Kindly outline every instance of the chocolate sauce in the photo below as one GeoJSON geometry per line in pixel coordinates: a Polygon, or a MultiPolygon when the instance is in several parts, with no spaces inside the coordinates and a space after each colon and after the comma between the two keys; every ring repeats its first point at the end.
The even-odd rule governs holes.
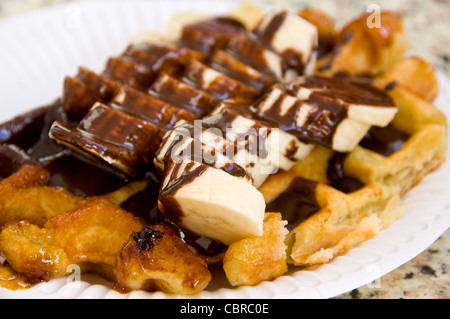
{"type": "MultiPolygon", "coordinates": [[[[272,47],[272,45],[273,39],[276,33],[286,19],[286,14],[283,12],[281,12],[277,14],[271,19],[269,24],[262,29],[261,30],[260,25],[257,26],[253,32],[261,43],[267,47],[272,47]]],[[[266,21],[261,21],[264,22],[266,21]]]]}
{"type": "Polygon", "coordinates": [[[121,205],[122,208],[144,219],[148,223],[153,224],[164,221],[164,217],[158,208],[158,195],[160,187],[161,181],[158,174],[154,170],[154,168],[150,168],[152,169],[143,176],[147,179],[148,183],[147,187],[142,191],[137,193],[132,196],[126,201],[121,205]]]}
{"type": "Polygon", "coordinates": [[[210,66],[216,70],[224,74],[258,90],[258,93],[262,93],[266,89],[276,82],[272,78],[252,68],[235,57],[228,53],[222,50],[216,50],[211,56],[209,60],[207,61],[210,66]]]}
{"type": "Polygon", "coordinates": [[[221,243],[215,241],[206,237],[198,235],[194,233],[190,232],[185,229],[181,228],[175,224],[172,224],[172,226],[177,232],[184,242],[197,250],[201,255],[206,256],[214,256],[220,253],[225,251],[227,246],[221,243]]]}
{"type": "Polygon", "coordinates": [[[153,82],[157,75],[150,69],[144,65],[122,57],[112,57],[109,58],[104,72],[106,76],[119,82],[124,85],[128,85],[134,88],[142,91],[146,91],[150,86],[153,82]]]}
{"type": "MultiPolygon", "coordinates": [[[[314,100],[303,101],[298,98],[284,115],[282,108],[284,100],[289,98],[295,94],[279,86],[278,88],[283,92],[273,103],[271,107],[259,115],[268,121],[272,121],[278,123],[277,127],[295,136],[300,140],[309,143],[316,143],[328,147],[332,146],[334,134],[338,126],[347,116],[347,109],[342,107],[339,103],[326,97],[318,96],[314,100]],[[309,113],[301,127],[297,126],[296,116],[299,110],[307,104],[311,105],[314,107],[309,113]]],[[[262,99],[267,98],[263,95],[262,99]]]]}
{"type": "Polygon", "coordinates": [[[173,105],[186,110],[189,112],[194,114],[198,117],[202,117],[209,113],[220,102],[217,98],[209,94],[180,81],[166,74],[161,73],[152,85],[149,91],[150,94],[173,105]]]}
{"type": "Polygon", "coordinates": [[[278,94],[275,90],[281,91],[274,101],[270,101],[271,105],[260,112],[260,116],[270,121],[276,122],[278,127],[295,136],[300,140],[309,143],[315,143],[328,147],[332,146],[336,130],[341,122],[347,118],[350,105],[368,105],[376,107],[394,107],[394,103],[387,93],[363,81],[358,81],[343,77],[328,78],[317,76],[307,76],[294,81],[288,88],[276,85],[256,102],[256,105],[264,105],[265,99],[272,98],[274,94],[278,94]],[[310,108],[300,127],[297,123],[297,116],[300,110],[306,107],[310,108]],[[307,99],[297,99],[293,98],[303,88],[307,88],[312,90],[307,99]],[[289,104],[288,110],[283,110],[285,102],[289,104]],[[293,103],[288,99],[294,99],[293,103]]]}
{"type": "MultiPolygon", "coordinates": [[[[257,27],[254,32],[259,42],[260,42],[266,47],[273,49],[272,45],[274,36],[284,22],[286,18],[286,12],[280,12],[279,14],[275,15],[268,25],[261,30],[257,27]]],[[[279,53],[282,59],[282,65],[283,75],[287,70],[292,69],[296,70],[299,74],[303,74],[305,66],[303,62],[303,54],[297,50],[289,49],[279,53]]]]}
{"type": "Polygon", "coordinates": [[[327,173],[327,177],[330,182],[332,187],[343,192],[348,194],[358,190],[362,188],[365,184],[355,177],[349,176],[345,173],[344,168],[344,161],[348,153],[343,153],[335,152],[328,162],[327,173]]]}
{"type": "Polygon", "coordinates": [[[145,66],[150,69],[156,74],[162,72],[176,77],[182,74],[184,70],[189,57],[194,56],[199,59],[202,59],[202,56],[191,51],[186,48],[176,48],[157,43],[143,43],[141,44],[135,44],[128,47],[124,53],[123,56],[145,66]]]}
{"type": "Polygon", "coordinates": [[[24,163],[31,163],[45,167],[52,173],[49,182],[49,186],[56,186],[65,188],[80,196],[101,195],[117,189],[126,184],[129,180],[121,174],[112,171],[110,167],[81,157],[60,145],[47,136],[51,125],[56,120],[67,124],[74,125],[62,110],[61,104],[57,101],[51,105],[34,110],[5,123],[0,125],[3,129],[4,136],[9,135],[10,139],[4,139],[0,144],[0,177],[5,178],[14,172],[24,163]],[[6,144],[13,141],[17,144],[6,144]],[[18,127],[23,128],[18,131],[18,127]]]}
{"type": "Polygon", "coordinates": [[[268,157],[268,152],[266,148],[266,140],[270,134],[271,130],[274,126],[268,125],[266,126],[263,124],[268,122],[263,120],[264,119],[259,120],[258,115],[250,110],[248,106],[240,104],[223,104],[224,108],[218,113],[203,119],[202,126],[205,130],[210,130],[210,132],[215,132],[219,129],[221,137],[226,138],[227,136],[227,131],[232,128],[232,122],[239,116],[243,116],[249,119],[255,120],[254,125],[245,131],[233,132],[236,136],[234,142],[230,146],[227,142],[226,148],[222,150],[222,154],[231,159],[238,153],[239,149],[244,148],[249,154],[264,158],[268,157]]]}
{"type": "Polygon", "coordinates": [[[61,187],[69,190],[73,193],[80,196],[89,196],[106,194],[114,191],[125,185],[129,181],[127,177],[121,175],[117,172],[112,172],[112,169],[101,163],[95,163],[87,160],[83,157],[77,154],[70,153],[70,155],[63,156],[56,158],[48,163],[45,167],[51,172],[51,176],[48,185],[55,187],[61,187]]]}
{"type": "Polygon", "coordinates": [[[340,77],[328,78],[316,76],[310,76],[305,78],[301,84],[301,86],[313,89],[320,89],[320,91],[311,93],[310,99],[313,100],[317,99],[317,96],[325,96],[335,100],[341,100],[344,107],[350,104],[369,105],[382,107],[384,106],[391,107],[395,104],[392,99],[385,91],[381,90],[370,84],[347,77],[340,77]]]}
{"type": "Polygon", "coordinates": [[[398,82],[394,81],[392,81],[388,82],[385,86],[384,89],[387,91],[393,90],[395,88],[399,85],[398,82]]]}
{"type": "Polygon", "coordinates": [[[218,73],[218,76],[211,81],[205,82],[205,78],[204,75],[208,72],[217,72],[200,62],[193,59],[188,65],[183,75],[183,80],[191,85],[209,93],[215,96],[220,100],[231,99],[237,99],[251,102],[256,98],[259,92],[251,86],[246,85],[238,80],[230,77],[222,73],[218,73]]]}
{"type": "Polygon", "coordinates": [[[274,72],[270,67],[266,59],[266,55],[269,51],[269,53],[275,54],[257,41],[252,35],[247,35],[243,36],[237,36],[232,39],[227,46],[226,51],[228,53],[237,59],[248,65],[272,79],[276,82],[277,76],[274,72]]]}
{"type": "Polygon", "coordinates": [[[103,102],[107,102],[111,100],[118,92],[120,88],[120,84],[113,79],[101,74],[99,74],[83,67],[80,67],[78,71],[77,78],[87,85],[88,88],[96,95],[99,100],[103,102]]]}
{"type": "Polygon", "coordinates": [[[317,201],[315,193],[316,191],[317,182],[301,178],[302,177],[296,177],[285,191],[280,194],[273,200],[266,205],[266,212],[280,212],[282,215],[282,219],[288,221],[287,228],[290,231],[312,215],[320,210],[320,206],[317,201]]]}
{"type": "MultiPolygon", "coordinates": [[[[353,32],[347,31],[342,34],[340,38],[337,42],[333,34],[331,41],[332,41],[331,46],[329,46],[325,49],[321,48],[321,40],[319,37],[319,42],[318,59],[324,56],[325,54],[330,53],[329,57],[326,63],[319,67],[318,71],[324,72],[331,69],[333,65],[334,60],[340,53],[345,44],[351,40],[354,36],[353,32]]],[[[325,38],[325,42],[328,42],[329,40],[325,38]]]]}
{"type": "Polygon", "coordinates": [[[179,41],[182,46],[186,46],[194,50],[209,53],[216,49],[220,49],[225,48],[231,39],[236,36],[246,34],[247,30],[243,24],[236,20],[228,17],[219,17],[188,25],[183,27],[181,37],[179,41]]]}
{"type": "Polygon", "coordinates": [[[147,227],[142,230],[143,231],[137,232],[133,232],[133,238],[137,245],[139,251],[143,250],[147,251],[153,248],[155,245],[158,239],[162,238],[164,234],[163,233],[156,230],[154,230],[148,227],[147,227]]]}
{"type": "MultiPolygon", "coordinates": [[[[237,164],[231,161],[222,166],[216,166],[217,155],[220,154],[232,160],[236,152],[237,147],[234,143],[228,146],[226,142],[224,148],[224,149],[216,153],[216,149],[203,144],[199,139],[204,130],[208,129],[208,125],[203,125],[199,126],[197,121],[193,124],[189,123],[178,126],[173,134],[178,134],[175,138],[171,140],[170,145],[166,148],[162,146],[160,149],[165,149],[165,155],[158,153],[155,155],[165,161],[165,166],[172,165],[173,160],[190,160],[208,166],[215,167],[224,171],[227,173],[237,177],[243,177],[251,179],[247,174],[244,168],[237,164]],[[185,137],[189,138],[192,142],[183,145],[185,137]],[[172,148],[182,145],[184,147],[176,152],[172,148]],[[228,147],[234,148],[234,152],[231,152],[228,147]],[[167,156],[173,156],[170,158],[167,156]]],[[[163,141],[161,145],[168,143],[167,139],[171,136],[169,134],[163,141]]],[[[211,130],[211,133],[217,134],[221,135],[215,130],[211,130]]],[[[212,128],[218,129],[216,126],[212,128]]]]}
{"type": "Polygon", "coordinates": [[[195,114],[190,113],[185,110],[175,107],[168,103],[143,92],[141,92],[130,87],[124,87],[116,97],[112,100],[111,105],[125,112],[137,117],[153,123],[161,129],[166,131],[172,129],[179,120],[192,120],[196,118],[195,114]]]}
{"type": "Polygon", "coordinates": [[[363,147],[385,156],[389,156],[401,149],[408,139],[409,135],[396,129],[391,125],[387,125],[389,126],[383,128],[379,127],[372,127],[361,141],[360,144],[363,147]]]}
{"type": "Polygon", "coordinates": [[[101,74],[98,74],[90,70],[83,67],[79,67],[77,76],[74,78],[67,76],[64,82],[63,94],[61,98],[62,109],[70,115],[78,117],[79,121],[86,114],[95,102],[99,101],[107,104],[120,90],[120,83],[101,74]]]}
{"type": "MultiPolygon", "coordinates": [[[[310,142],[314,142],[326,146],[331,147],[336,130],[339,125],[347,116],[347,110],[339,106],[339,104],[330,99],[325,99],[318,97],[308,101],[317,107],[309,114],[309,115],[302,128],[294,128],[293,132],[298,132],[297,135],[300,140],[306,140],[310,142]]],[[[293,130],[287,130],[290,132],[293,130]]]]}
{"type": "Polygon", "coordinates": [[[0,124],[0,144],[13,144],[23,149],[28,149],[39,140],[47,108],[45,107],[41,107],[14,118],[7,122],[0,124]]]}
{"type": "MultiPolygon", "coordinates": [[[[328,53],[332,51],[335,46],[335,35],[332,33],[327,33],[329,34],[325,34],[319,35],[318,40],[318,42],[317,59],[321,59],[323,57],[328,53]]],[[[330,69],[331,65],[327,67],[330,69]]]]}
{"type": "Polygon", "coordinates": [[[174,197],[175,193],[185,185],[190,183],[205,172],[207,166],[198,164],[193,161],[184,166],[179,163],[176,163],[172,161],[168,161],[165,173],[170,172],[169,181],[165,187],[160,189],[159,199],[164,209],[163,214],[168,218],[176,223],[183,217],[183,211],[174,197]]]}
{"type": "Polygon", "coordinates": [[[55,157],[63,155],[66,149],[55,142],[48,137],[48,133],[54,121],[58,121],[62,123],[66,123],[70,125],[74,123],[64,110],[63,110],[59,101],[56,102],[46,107],[44,117],[39,130],[38,138],[33,144],[26,148],[24,148],[31,157],[36,159],[44,165],[48,162],[47,158],[50,160],[55,157]]]}
{"type": "Polygon", "coordinates": [[[8,144],[0,144],[0,180],[9,176],[15,172],[24,164],[37,164],[35,159],[33,159],[26,153],[16,145],[8,144]]]}

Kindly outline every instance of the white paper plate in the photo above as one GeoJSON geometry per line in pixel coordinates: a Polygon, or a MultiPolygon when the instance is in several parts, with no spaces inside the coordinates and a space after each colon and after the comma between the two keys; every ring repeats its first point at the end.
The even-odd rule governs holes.
{"type": "MultiPolygon", "coordinates": [[[[169,19],[174,12],[190,10],[216,14],[225,13],[236,6],[237,1],[121,1],[103,1],[73,3],[41,10],[12,19],[0,22],[0,123],[31,108],[51,102],[60,95],[64,76],[75,74],[78,66],[82,65],[97,71],[102,70],[108,57],[118,54],[125,48],[131,35],[140,30],[145,29],[163,32],[169,19]]],[[[405,263],[419,254],[450,227],[450,160],[438,170],[425,178],[416,188],[409,192],[404,201],[407,210],[404,216],[374,238],[327,264],[308,271],[293,271],[286,275],[269,282],[264,282],[254,287],[231,288],[224,283],[220,289],[220,282],[193,298],[330,298],[367,284],[405,263]]],[[[160,292],[152,293],[137,291],[127,294],[120,294],[111,290],[112,284],[92,275],[81,275],[82,282],[68,283],[66,277],[37,285],[31,289],[20,291],[0,290],[0,298],[178,298],[183,296],[168,295],[160,292]]],[[[450,119],[450,80],[440,73],[441,93],[436,102],[450,119]]]]}

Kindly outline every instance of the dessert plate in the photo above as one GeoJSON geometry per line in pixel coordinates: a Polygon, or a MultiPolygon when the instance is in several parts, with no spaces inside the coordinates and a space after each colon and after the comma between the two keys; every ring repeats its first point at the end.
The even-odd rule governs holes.
{"type": "MultiPolygon", "coordinates": [[[[191,11],[208,13],[212,15],[224,14],[236,7],[239,1],[210,1],[206,0],[190,1],[173,0],[169,1],[103,1],[77,2],[43,9],[14,18],[0,22],[0,92],[1,100],[0,111],[0,123],[8,120],[14,116],[35,107],[49,103],[56,99],[61,93],[64,76],[75,74],[78,66],[83,66],[99,72],[109,56],[122,53],[134,32],[142,30],[164,31],[171,16],[178,11],[191,11]]],[[[367,284],[383,286],[383,281],[373,281],[402,265],[422,252],[450,227],[450,198],[447,193],[450,188],[450,161],[446,161],[442,167],[425,177],[423,181],[408,193],[404,200],[405,212],[401,218],[376,236],[345,254],[334,259],[331,263],[307,270],[291,269],[286,275],[269,282],[265,282],[253,287],[232,288],[221,273],[213,274],[213,281],[204,292],[191,298],[330,298],[367,284]]],[[[113,284],[93,275],[83,273],[80,280],[73,276],[58,279],[43,283],[26,290],[12,291],[0,288],[0,298],[181,298],[185,297],[157,292],[134,291],[128,294],[121,294],[111,290],[113,284]]],[[[450,79],[439,72],[441,91],[435,103],[450,119],[450,79]]]]}

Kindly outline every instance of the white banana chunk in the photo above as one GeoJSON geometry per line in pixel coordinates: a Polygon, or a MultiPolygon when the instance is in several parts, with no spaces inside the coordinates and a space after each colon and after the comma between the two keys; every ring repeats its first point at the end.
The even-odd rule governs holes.
{"type": "Polygon", "coordinates": [[[259,94],[272,85],[275,82],[272,78],[250,66],[244,63],[231,54],[223,50],[215,50],[210,58],[210,66],[215,69],[221,72],[239,80],[244,83],[256,89],[259,94]]]}
{"type": "Polygon", "coordinates": [[[159,206],[161,211],[178,224],[186,229],[195,233],[220,242],[226,245],[250,236],[262,236],[265,207],[265,202],[261,193],[252,185],[221,170],[196,162],[187,160],[177,164],[171,164],[167,169],[159,197],[159,206]]]}
{"type": "Polygon", "coordinates": [[[209,145],[202,142],[202,140],[191,136],[191,130],[185,127],[176,127],[178,128],[166,133],[160,146],[155,156],[154,161],[155,168],[163,175],[167,175],[166,171],[167,167],[173,164],[177,164],[188,160],[194,162],[201,164],[208,165],[214,168],[220,169],[251,184],[253,180],[252,176],[248,174],[244,168],[209,145]]]}
{"type": "Polygon", "coordinates": [[[228,44],[226,50],[240,61],[265,74],[279,81],[282,81],[284,77],[283,73],[283,60],[281,56],[275,52],[267,48],[256,40],[254,37],[249,35],[250,36],[239,36],[232,39],[228,44]]]}
{"type": "MultiPolygon", "coordinates": [[[[223,156],[242,168],[251,178],[255,187],[261,186],[268,176],[272,174],[278,170],[278,158],[272,159],[268,154],[266,145],[267,139],[267,129],[248,129],[240,127],[231,127],[211,126],[210,123],[204,123],[208,118],[203,121],[194,121],[194,125],[190,122],[176,127],[175,130],[183,134],[187,134],[205,146],[203,156],[206,158],[213,149],[214,157],[223,156]]],[[[253,121],[243,118],[242,121],[249,121],[253,123],[253,121]]]]}
{"type": "Polygon", "coordinates": [[[356,121],[348,119],[344,119],[337,127],[334,133],[331,148],[335,151],[344,153],[352,151],[359,143],[364,137],[370,128],[370,125],[356,121]]]}
{"type": "Polygon", "coordinates": [[[255,34],[262,43],[276,52],[282,57],[290,72],[285,75],[285,81],[291,80],[294,76],[302,74],[311,74],[314,72],[317,53],[318,41],[318,32],[316,26],[294,13],[284,10],[278,10],[271,12],[264,17],[254,30],[255,34]]]}
{"type": "MultiPolygon", "coordinates": [[[[278,168],[286,171],[292,168],[296,161],[300,160],[307,156],[314,147],[312,144],[307,144],[300,141],[294,136],[285,132],[277,127],[278,123],[273,123],[257,118],[257,114],[250,110],[250,107],[227,102],[222,102],[215,110],[212,115],[216,117],[214,125],[223,125],[216,122],[227,122],[231,129],[242,130],[258,129],[266,133],[263,146],[271,162],[276,164],[278,168]]],[[[210,118],[205,120],[210,122],[214,118],[210,118]]]]}
{"type": "Polygon", "coordinates": [[[384,92],[372,86],[345,78],[326,78],[315,76],[305,76],[297,78],[289,84],[289,88],[302,100],[310,100],[317,96],[324,98],[329,98],[339,102],[344,107],[347,109],[347,115],[349,119],[371,125],[383,127],[387,125],[391,122],[398,110],[391,98],[384,92]]]}
{"type": "Polygon", "coordinates": [[[319,144],[332,149],[334,144],[338,146],[340,151],[343,149],[348,149],[353,146],[353,138],[348,139],[348,136],[336,137],[336,134],[351,133],[349,130],[339,130],[338,128],[343,122],[345,129],[346,113],[344,108],[338,106],[334,109],[329,109],[327,105],[314,104],[307,101],[303,101],[287,92],[282,85],[274,85],[260,101],[256,106],[258,114],[262,117],[278,123],[280,128],[290,134],[294,135],[301,141],[313,144],[319,144]]]}

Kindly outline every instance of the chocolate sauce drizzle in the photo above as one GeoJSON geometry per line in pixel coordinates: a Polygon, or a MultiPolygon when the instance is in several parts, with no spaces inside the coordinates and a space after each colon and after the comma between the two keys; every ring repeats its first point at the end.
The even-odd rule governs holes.
{"type": "Polygon", "coordinates": [[[139,251],[143,250],[147,251],[151,249],[156,245],[156,241],[160,238],[162,238],[164,234],[163,233],[153,229],[146,227],[140,232],[133,232],[133,238],[137,245],[139,251]]]}
{"type": "Polygon", "coordinates": [[[344,170],[344,161],[348,154],[344,153],[335,152],[328,162],[327,173],[327,177],[330,182],[330,186],[348,194],[356,191],[362,188],[365,184],[357,178],[347,175],[344,170]]]}
{"type": "Polygon", "coordinates": [[[372,127],[360,143],[361,146],[384,156],[389,156],[395,153],[402,148],[410,136],[406,133],[396,129],[391,125],[386,126],[388,127],[382,128],[376,127],[372,127]]]}
{"type": "Polygon", "coordinates": [[[266,212],[280,212],[282,215],[282,219],[288,221],[287,228],[290,231],[312,215],[320,210],[320,206],[316,198],[316,190],[317,182],[298,177],[293,180],[288,188],[273,200],[266,205],[266,212]]]}

